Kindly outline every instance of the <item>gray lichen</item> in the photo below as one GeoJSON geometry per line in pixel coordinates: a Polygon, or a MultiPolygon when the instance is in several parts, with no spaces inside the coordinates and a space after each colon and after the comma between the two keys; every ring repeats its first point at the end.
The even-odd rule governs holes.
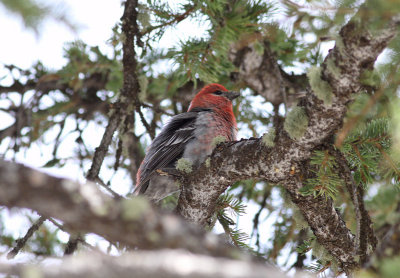
{"type": "Polygon", "coordinates": [[[122,215],[123,219],[128,220],[137,220],[141,218],[143,214],[149,210],[150,209],[150,205],[147,199],[141,196],[137,196],[137,197],[130,199],[123,200],[122,205],[122,215]]]}
{"type": "Polygon", "coordinates": [[[176,164],[176,169],[182,172],[187,173],[191,173],[192,171],[192,162],[184,158],[182,158],[178,160],[176,164]]]}
{"type": "Polygon", "coordinates": [[[381,79],[378,73],[375,71],[373,71],[367,70],[363,72],[360,79],[360,82],[364,85],[372,87],[377,88],[379,87],[381,83],[381,79]]]}
{"type": "Polygon", "coordinates": [[[276,134],[275,128],[271,127],[262,137],[262,143],[268,147],[273,147],[275,145],[274,141],[276,134]]]}
{"type": "Polygon", "coordinates": [[[302,107],[296,106],[289,112],[285,120],[284,124],[284,128],[285,130],[293,140],[299,139],[303,136],[308,126],[308,117],[305,112],[305,109],[302,107]]]}
{"type": "MultiPolygon", "coordinates": [[[[314,66],[308,70],[307,75],[308,78],[312,89],[317,97],[321,100],[327,105],[331,105],[333,96],[332,89],[329,84],[325,81],[321,79],[321,74],[322,70],[320,67],[314,66]]],[[[340,71],[335,66],[331,64],[331,69],[333,74],[340,74],[340,71]]]]}
{"type": "Polygon", "coordinates": [[[215,137],[214,137],[212,141],[212,147],[214,148],[219,144],[227,141],[227,138],[225,136],[219,135],[215,137]]]}
{"type": "Polygon", "coordinates": [[[327,69],[336,79],[340,78],[341,73],[340,68],[336,66],[334,61],[333,59],[329,59],[326,61],[327,69]]]}
{"type": "Polygon", "coordinates": [[[320,260],[323,265],[330,263],[330,267],[333,272],[337,274],[338,268],[338,263],[334,257],[329,253],[329,251],[324,248],[318,241],[319,240],[314,240],[311,245],[312,251],[312,255],[318,259],[319,260],[320,260]]]}

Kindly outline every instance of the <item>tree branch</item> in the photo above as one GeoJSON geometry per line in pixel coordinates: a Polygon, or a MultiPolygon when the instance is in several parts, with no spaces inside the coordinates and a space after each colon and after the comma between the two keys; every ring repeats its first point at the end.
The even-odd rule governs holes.
{"type": "Polygon", "coordinates": [[[315,92],[310,92],[299,102],[299,106],[303,108],[308,118],[308,126],[301,138],[292,140],[284,129],[277,130],[274,147],[270,148],[264,145],[261,138],[228,143],[219,146],[211,156],[209,163],[205,163],[195,172],[189,175],[184,174],[181,179],[182,189],[177,208],[178,213],[190,221],[205,225],[209,223],[214,212],[217,198],[227,187],[237,181],[252,178],[263,179],[269,182],[282,184],[288,191],[293,200],[298,206],[316,235],[319,242],[332,254],[344,271],[348,272],[355,268],[357,264],[354,259],[355,249],[354,237],[334,208],[332,202],[323,198],[304,197],[297,192],[302,186],[300,175],[307,175],[301,171],[300,165],[309,159],[313,151],[316,147],[330,138],[341,126],[346,110],[346,104],[352,99],[352,95],[363,89],[359,79],[365,69],[371,69],[377,57],[396,34],[396,26],[399,22],[397,18],[392,20],[388,25],[379,31],[374,38],[368,30],[368,22],[357,20],[351,21],[342,28],[337,44],[330,52],[322,65],[322,71],[321,78],[327,81],[332,89],[332,104],[326,104],[316,96],[315,92]]]}
{"type": "Polygon", "coordinates": [[[123,44],[123,74],[124,78],[123,87],[121,90],[121,95],[119,99],[112,109],[110,119],[101,142],[94,155],[92,165],[87,175],[87,179],[93,181],[98,175],[105,156],[108,152],[108,148],[111,143],[113,135],[119,126],[121,122],[126,122],[125,118],[129,116],[133,111],[129,107],[132,102],[133,102],[135,106],[139,105],[139,101],[138,97],[139,91],[139,85],[136,70],[137,65],[135,47],[135,38],[139,41],[138,36],[139,32],[136,20],[137,18],[137,0],[127,0],[125,3],[124,13],[121,19],[122,23],[122,32],[124,33],[125,37],[123,44]]]}
{"type": "Polygon", "coordinates": [[[130,248],[152,249],[161,248],[183,248],[196,253],[230,257],[238,255],[238,250],[231,246],[220,242],[218,236],[207,233],[199,226],[188,223],[175,215],[157,212],[143,197],[136,197],[129,200],[122,200],[118,201],[100,191],[94,183],[89,182],[83,185],[70,180],[54,177],[16,163],[0,161],[0,204],[9,208],[16,207],[29,208],[36,211],[44,217],[54,217],[64,222],[64,226],[69,230],[95,233],[112,242],[118,242],[130,248]]]}
{"type": "Polygon", "coordinates": [[[275,105],[283,103],[288,106],[292,106],[300,96],[304,96],[308,85],[308,81],[306,75],[290,75],[283,71],[278,64],[274,54],[271,50],[268,41],[264,40],[263,42],[264,50],[262,54],[258,52],[253,43],[243,45],[243,41],[238,43],[232,47],[229,56],[239,71],[233,74],[234,79],[238,79],[243,82],[257,93],[264,97],[266,101],[270,102],[275,105]]]}
{"type": "Polygon", "coordinates": [[[14,258],[25,245],[26,243],[33,234],[35,232],[39,229],[42,224],[46,219],[46,217],[40,216],[40,217],[28,230],[25,236],[24,237],[17,240],[16,241],[16,245],[7,255],[7,259],[11,259],[14,258]]]}
{"type": "MultiPolygon", "coordinates": [[[[95,151],[92,164],[87,174],[86,178],[90,181],[95,181],[98,177],[101,167],[110,145],[114,134],[122,122],[125,124],[125,131],[134,128],[134,110],[130,106],[133,101],[136,111],[140,112],[140,104],[138,96],[140,89],[136,71],[137,65],[135,47],[135,39],[140,43],[139,30],[137,24],[137,10],[138,0],[127,0],[125,3],[124,13],[121,19],[122,23],[122,31],[125,36],[123,44],[123,56],[122,60],[123,66],[123,87],[121,90],[121,94],[117,102],[113,107],[111,111],[111,115],[108,124],[104,133],[100,144],[95,151]]],[[[74,251],[73,247],[77,248],[77,242],[71,237],[68,243],[70,255],[74,251]]]]}
{"type": "MultiPolygon", "coordinates": [[[[212,258],[202,255],[191,254],[182,250],[161,250],[157,251],[136,251],[133,253],[126,253],[118,257],[92,252],[90,254],[82,253],[75,256],[64,259],[60,265],[45,266],[14,264],[16,265],[0,264],[0,273],[4,273],[21,277],[33,277],[36,273],[35,277],[54,278],[79,278],[83,277],[90,278],[114,277],[125,278],[130,278],[134,276],[136,278],[153,278],[157,277],[170,278],[181,278],[185,277],[198,278],[212,278],[216,277],[225,278],[246,278],[250,277],[257,278],[280,278],[289,277],[274,267],[258,263],[225,259],[223,258],[212,258]]],[[[303,273],[296,273],[295,278],[305,277],[311,277],[303,273]]]]}
{"type": "Polygon", "coordinates": [[[363,194],[363,190],[362,185],[357,185],[353,178],[346,159],[343,155],[339,150],[334,150],[334,154],[338,163],[339,167],[340,174],[346,184],[347,189],[351,197],[354,207],[356,218],[357,224],[356,245],[357,253],[360,257],[360,263],[361,265],[365,264],[368,259],[369,248],[371,247],[372,251],[376,250],[377,240],[373,228],[373,224],[371,219],[364,205],[363,194]]]}

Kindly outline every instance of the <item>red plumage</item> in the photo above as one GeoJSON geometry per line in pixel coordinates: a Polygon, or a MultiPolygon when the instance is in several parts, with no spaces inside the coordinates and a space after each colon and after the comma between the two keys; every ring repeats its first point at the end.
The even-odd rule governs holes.
{"type": "Polygon", "coordinates": [[[215,83],[206,86],[196,94],[189,107],[188,112],[183,113],[173,117],[151,144],[137,174],[135,194],[145,194],[152,200],[157,201],[178,190],[177,186],[171,178],[159,175],[155,170],[169,168],[175,168],[176,161],[182,157],[191,162],[195,168],[201,164],[212,151],[214,147],[213,140],[218,136],[223,136],[228,142],[236,139],[237,124],[232,109],[232,100],[240,95],[235,92],[230,92],[223,86],[215,83]]]}

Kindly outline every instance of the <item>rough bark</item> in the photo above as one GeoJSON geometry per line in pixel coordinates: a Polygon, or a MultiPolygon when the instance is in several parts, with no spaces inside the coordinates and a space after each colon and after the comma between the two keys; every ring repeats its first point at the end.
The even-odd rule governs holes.
{"type": "MultiPolygon", "coordinates": [[[[114,134],[123,121],[124,128],[122,134],[134,127],[134,112],[135,110],[143,117],[140,110],[139,94],[140,88],[136,72],[137,64],[135,48],[135,41],[140,42],[138,25],[137,24],[137,10],[138,0],[127,0],[125,3],[124,13],[121,19],[122,23],[122,31],[125,36],[123,44],[123,86],[121,90],[121,94],[116,104],[112,106],[110,119],[106,128],[99,146],[95,150],[91,166],[86,176],[89,181],[96,181],[99,177],[100,170],[113,138],[114,134]]],[[[67,246],[69,248],[68,253],[72,254],[78,245],[78,239],[71,236],[67,246]]],[[[143,123],[149,131],[146,121],[143,119],[143,123]]],[[[67,254],[67,249],[65,253],[67,254]]]]}
{"type": "Polygon", "coordinates": [[[118,242],[131,248],[151,249],[166,248],[182,248],[197,253],[221,256],[238,256],[238,250],[229,245],[222,243],[216,235],[206,233],[201,227],[188,223],[176,215],[158,212],[144,198],[138,197],[128,200],[118,201],[100,191],[96,184],[89,182],[83,185],[70,180],[54,177],[13,162],[0,161],[0,205],[10,208],[14,207],[29,208],[36,211],[44,217],[54,217],[64,222],[64,226],[69,230],[95,233],[112,242],[118,242]]]}
{"type": "MultiPolygon", "coordinates": [[[[154,277],[171,278],[187,277],[196,278],[212,278],[216,277],[225,278],[246,278],[250,277],[257,278],[280,278],[289,277],[272,266],[267,266],[263,264],[219,258],[212,258],[202,255],[197,255],[181,250],[160,250],[158,251],[136,251],[133,253],[126,253],[118,257],[105,255],[97,253],[82,253],[64,260],[60,265],[45,266],[29,265],[14,265],[0,264],[0,273],[5,273],[22,277],[65,278],[79,278],[83,277],[90,278],[116,277],[121,278],[150,278],[154,277]]],[[[294,276],[290,276],[297,278],[310,276],[303,273],[298,273],[294,276]]]]}
{"type": "Polygon", "coordinates": [[[231,74],[237,82],[239,80],[254,91],[264,97],[266,101],[270,102],[274,105],[278,105],[282,103],[291,106],[295,103],[299,97],[305,95],[308,84],[307,79],[305,75],[290,75],[283,71],[277,62],[275,55],[270,49],[268,41],[263,41],[264,52],[261,54],[257,51],[253,42],[247,45],[240,42],[232,47],[230,53],[230,58],[239,71],[231,74]]]}
{"type": "MultiPolygon", "coordinates": [[[[368,31],[368,22],[351,21],[341,29],[340,36],[335,47],[330,51],[323,64],[321,78],[329,83],[333,93],[331,104],[325,104],[311,91],[297,104],[305,109],[308,119],[308,126],[304,134],[300,139],[292,140],[283,129],[277,131],[274,148],[269,148],[262,144],[262,138],[245,140],[221,145],[211,156],[209,163],[205,163],[195,172],[189,176],[184,174],[181,180],[183,186],[178,205],[176,210],[188,220],[205,225],[209,222],[214,212],[217,198],[227,187],[236,181],[250,178],[263,179],[271,183],[279,183],[284,186],[307,220],[318,240],[338,262],[340,267],[347,272],[355,268],[357,264],[354,257],[356,250],[353,234],[348,230],[340,216],[335,210],[331,201],[320,198],[303,197],[297,192],[302,186],[298,176],[303,162],[307,161],[315,148],[330,138],[341,126],[346,110],[346,105],[362,88],[360,78],[364,70],[372,68],[377,57],[395,35],[399,19],[393,19],[387,26],[374,36],[368,31]]],[[[270,74],[264,77],[269,78],[270,74]]]]}
{"type": "Polygon", "coordinates": [[[134,125],[132,113],[135,110],[129,109],[131,104],[137,109],[140,109],[140,104],[138,96],[140,89],[136,69],[137,65],[135,47],[135,40],[140,41],[138,37],[139,32],[136,20],[137,16],[137,10],[136,10],[138,2],[135,0],[129,0],[125,2],[124,14],[121,19],[122,23],[122,31],[125,35],[125,39],[123,43],[123,87],[117,103],[113,107],[108,125],[105,131],[100,145],[95,151],[92,164],[87,175],[87,179],[92,181],[95,180],[98,175],[105,156],[107,152],[114,133],[123,120],[126,126],[133,127],[134,125]]]}

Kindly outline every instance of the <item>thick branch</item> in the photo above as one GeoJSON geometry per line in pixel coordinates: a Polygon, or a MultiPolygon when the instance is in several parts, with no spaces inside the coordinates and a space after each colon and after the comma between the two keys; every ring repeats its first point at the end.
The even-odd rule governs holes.
{"type": "Polygon", "coordinates": [[[264,41],[264,51],[261,55],[252,42],[250,45],[244,45],[240,42],[231,48],[230,54],[230,58],[239,70],[238,72],[233,74],[233,77],[242,81],[249,87],[262,96],[268,101],[275,105],[278,105],[284,103],[291,106],[299,96],[305,95],[306,89],[308,82],[305,75],[290,75],[283,71],[278,64],[275,55],[271,50],[267,41],[264,41]]]}
{"type": "MultiPolygon", "coordinates": [[[[118,257],[105,255],[97,253],[82,253],[64,260],[60,265],[44,266],[22,265],[12,265],[0,264],[0,273],[5,273],[22,277],[33,277],[34,272],[35,277],[54,278],[82,278],[80,277],[91,278],[115,277],[124,278],[153,278],[157,277],[170,278],[181,278],[185,277],[198,278],[212,278],[216,277],[225,278],[246,278],[250,277],[257,278],[281,278],[288,277],[275,268],[261,264],[220,258],[212,258],[202,255],[194,255],[182,250],[162,250],[160,251],[136,251],[133,253],[127,253],[118,257]]],[[[295,278],[310,277],[310,276],[300,273],[296,273],[295,278]]]]}
{"type": "Polygon", "coordinates": [[[340,32],[341,38],[337,44],[324,61],[322,75],[329,83],[333,92],[331,105],[325,104],[312,93],[307,94],[298,104],[305,109],[308,119],[308,126],[303,136],[297,140],[291,140],[285,130],[277,130],[274,148],[268,148],[263,144],[261,139],[253,139],[224,144],[218,148],[211,157],[210,163],[204,164],[195,172],[182,178],[183,187],[177,208],[178,212],[188,220],[205,225],[209,222],[214,212],[217,198],[229,185],[239,180],[254,178],[282,184],[289,192],[295,202],[298,198],[306,203],[299,207],[313,229],[319,242],[332,254],[346,272],[352,269],[356,264],[351,254],[355,254],[355,248],[354,237],[346,227],[344,222],[334,209],[332,202],[326,201],[322,198],[304,198],[299,195],[298,190],[302,184],[292,176],[300,169],[299,165],[310,158],[312,151],[331,136],[341,126],[346,110],[346,105],[351,99],[353,94],[359,92],[362,87],[360,83],[360,77],[364,70],[372,68],[377,57],[395,35],[396,28],[393,22],[379,32],[374,38],[362,23],[350,21],[340,32]],[[322,221],[310,222],[312,218],[317,218],[322,221]],[[339,237],[337,232],[338,228],[341,232],[339,237]],[[323,230],[333,232],[327,234],[323,230]]]}
{"type": "Polygon", "coordinates": [[[128,200],[117,201],[101,192],[94,183],[88,183],[84,185],[65,179],[54,177],[16,163],[0,161],[0,205],[8,207],[18,207],[29,208],[36,211],[45,217],[52,217],[62,220],[67,229],[78,231],[95,233],[112,242],[119,242],[131,248],[151,249],[160,248],[183,248],[196,253],[209,254],[220,256],[237,256],[237,249],[225,244],[221,244],[216,235],[208,234],[200,227],[186,222],[182,219],[174,215],[157,212],[144,198],[138,197],[128,200]]]}
{"type": "Polygon", "coordinates": [[[341,263],[341,267],[346,270],[355,268],[357,265],[354,259],[357,250],[354,241],[354,235],[349,231],[340,215],[336,211],[332,200],[323,196],[316,197],[312,196],[304,196],[299,193],[299,189],[303,187],[303,184],[300,177],[293,177],[285,182],[285,187],[289,193],[292,200],[299,208],[314,234],[317,238],[319,243],[327,250],[341,263]]]}

